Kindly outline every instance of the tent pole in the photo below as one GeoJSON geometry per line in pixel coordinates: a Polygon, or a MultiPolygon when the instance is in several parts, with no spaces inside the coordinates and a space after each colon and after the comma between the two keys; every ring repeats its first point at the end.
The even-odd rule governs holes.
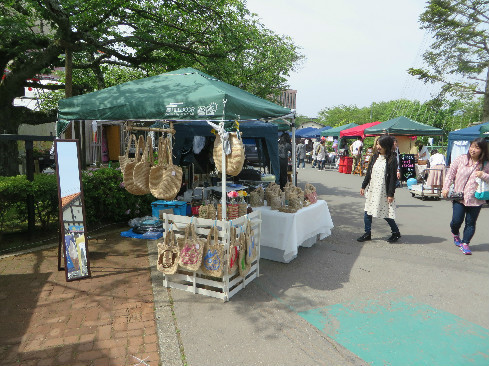
{"type": "Polygon", "coordinates": [[[296,142],[295,131],[296,133],[295,124],[295,118],[292,118],[292,183],[295,187],[297,185],[296,172],[296,142]]]}
{"type": "MultiPolygon", "coordinates": [[[[226,221],[227,219],[227,206],[226,201],[227,193],[226,184],[227,186],[226,177],[226,154],[224,148],[224,143],[222,143],[222,164],[221,181],[222,179],[221,188],[222,192],[221,193],[221,201],[222,217],[222,221],[226,221]]],[[[222,130],[224,130],[224,122],[220,122],[220,127],[221,125],[222,130]]]]}

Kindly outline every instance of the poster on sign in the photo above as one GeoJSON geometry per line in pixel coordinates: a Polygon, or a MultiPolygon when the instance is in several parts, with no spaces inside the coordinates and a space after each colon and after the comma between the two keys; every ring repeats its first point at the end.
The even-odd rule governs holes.
{"type": "Polygon", "coordinates": [[[400,154],[399,157],[400,173],[400,177],[401,181],[406,181],[410,178],[416,178],[415,159],[415,155],[413,154],[400,154]]]}

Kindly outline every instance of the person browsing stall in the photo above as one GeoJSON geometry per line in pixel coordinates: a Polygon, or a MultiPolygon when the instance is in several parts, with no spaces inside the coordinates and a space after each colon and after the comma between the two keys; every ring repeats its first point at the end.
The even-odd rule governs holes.
{"type": "Polygon", "coordinates": [[[353,172],[358,164],[358,163],[361,156],[363,145],[363,141],[361,137],[357,137],[359,138],[351,144],[350,149],[351,155],[353,158],[353,160],[352,170],[353,172]]]}
{"type": "Polygon", "coordinates": [[[306,146],[304,142],[304,140],[301,140],[299,144],[296,147],[297,169],[298,167],[299,169],[301,162],[302,164],[302,169],[305,169],[305,164],[306,150],[306,146]]]}
{"type": "Polygon", "coordinates": [[[484,201],[475,198],[475,194],[478,184],[475,179],[479,178],[486,182],[489,182],[489,155],[488,144],[484,138],[478,138],[471,141],[468,153],[460,156],[451,164],[443,185],[442,193],[442,197],[447,198],[449,193],[449,189],[452,183],[454,184],[453,192],[463,192],[463,199],[452,201],[452,219],[450,223],[451,232],[455,245],[466,255],[472,255],[469,245],[471,240],[475,233],[477,219],[484,201]],[[465,218],[465,225],[462,238],[460,238],[460,229],[465,218]]]}
{"type": "Polygon", "coordinates": [[[395,213],[396,207],[394,197],[396,187],[397,169],[397,161],[393,151],[394,145],[393,137],[385,135],[379,138],[375,148],[376,152],[370,160],[364,180],[361,187],[360,194],[366,198],[364,213],[364,229],[365,233],[356,240],[360,242],[371,240],[371,233],[372,217],[385,218],[391,229],[391,235],[386,242],[393,243],[402,238],[399,229],[395,221],[395,213]]]}
{"type": "Polygon", "coordinates": [[[291,139],[288,133],[284,132],[280,137],[278,144],[278,152],[280,163],[280,186],[282,190],[287,182],[288,158],[292,150],[291,139]]]}

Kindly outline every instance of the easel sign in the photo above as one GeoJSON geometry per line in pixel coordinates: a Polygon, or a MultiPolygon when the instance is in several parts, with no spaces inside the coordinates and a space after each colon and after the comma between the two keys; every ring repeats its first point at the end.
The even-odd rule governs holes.
{"type": "Polygon", "coordinates": [[[85,230],[85,216],[83,192],[81,182],[81,175],[78,140],[55,140],[55,150],[56,170],[58,182],[59,216],[59,220],[60,238],[58,250],[58,269],[61,270],[61,262],[64,257],[64,268],[66,276],[66,281],[70,281],[88,278],[91,276],[89,263],[88,248],[85,230]]]}
{"type": "Polygon", "coordinates": [[[401,178],[400,176],[401,181],[406,181],[410,178],[415,178],[416,176],[415,161],[415,155],[413,154],[400,154],[399,157],[400,172],[401,178]]]}

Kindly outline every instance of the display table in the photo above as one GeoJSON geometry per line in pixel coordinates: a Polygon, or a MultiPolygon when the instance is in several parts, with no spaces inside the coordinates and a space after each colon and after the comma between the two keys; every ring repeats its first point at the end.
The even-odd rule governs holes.
{"type": "Polygon", "coordinates": [[[318,240],[322,240],[331,234],[331,230],[334,226],[326,201],[321,200],[294,213],[285,213],[275,210],[271,210],[270,206],[254,207],[253,210],[261,212],[262,225],[261,226],[261,258],[287,263],[294,259],[297,255],[299,246],[310,247],[315,244],[318,240]]]}

